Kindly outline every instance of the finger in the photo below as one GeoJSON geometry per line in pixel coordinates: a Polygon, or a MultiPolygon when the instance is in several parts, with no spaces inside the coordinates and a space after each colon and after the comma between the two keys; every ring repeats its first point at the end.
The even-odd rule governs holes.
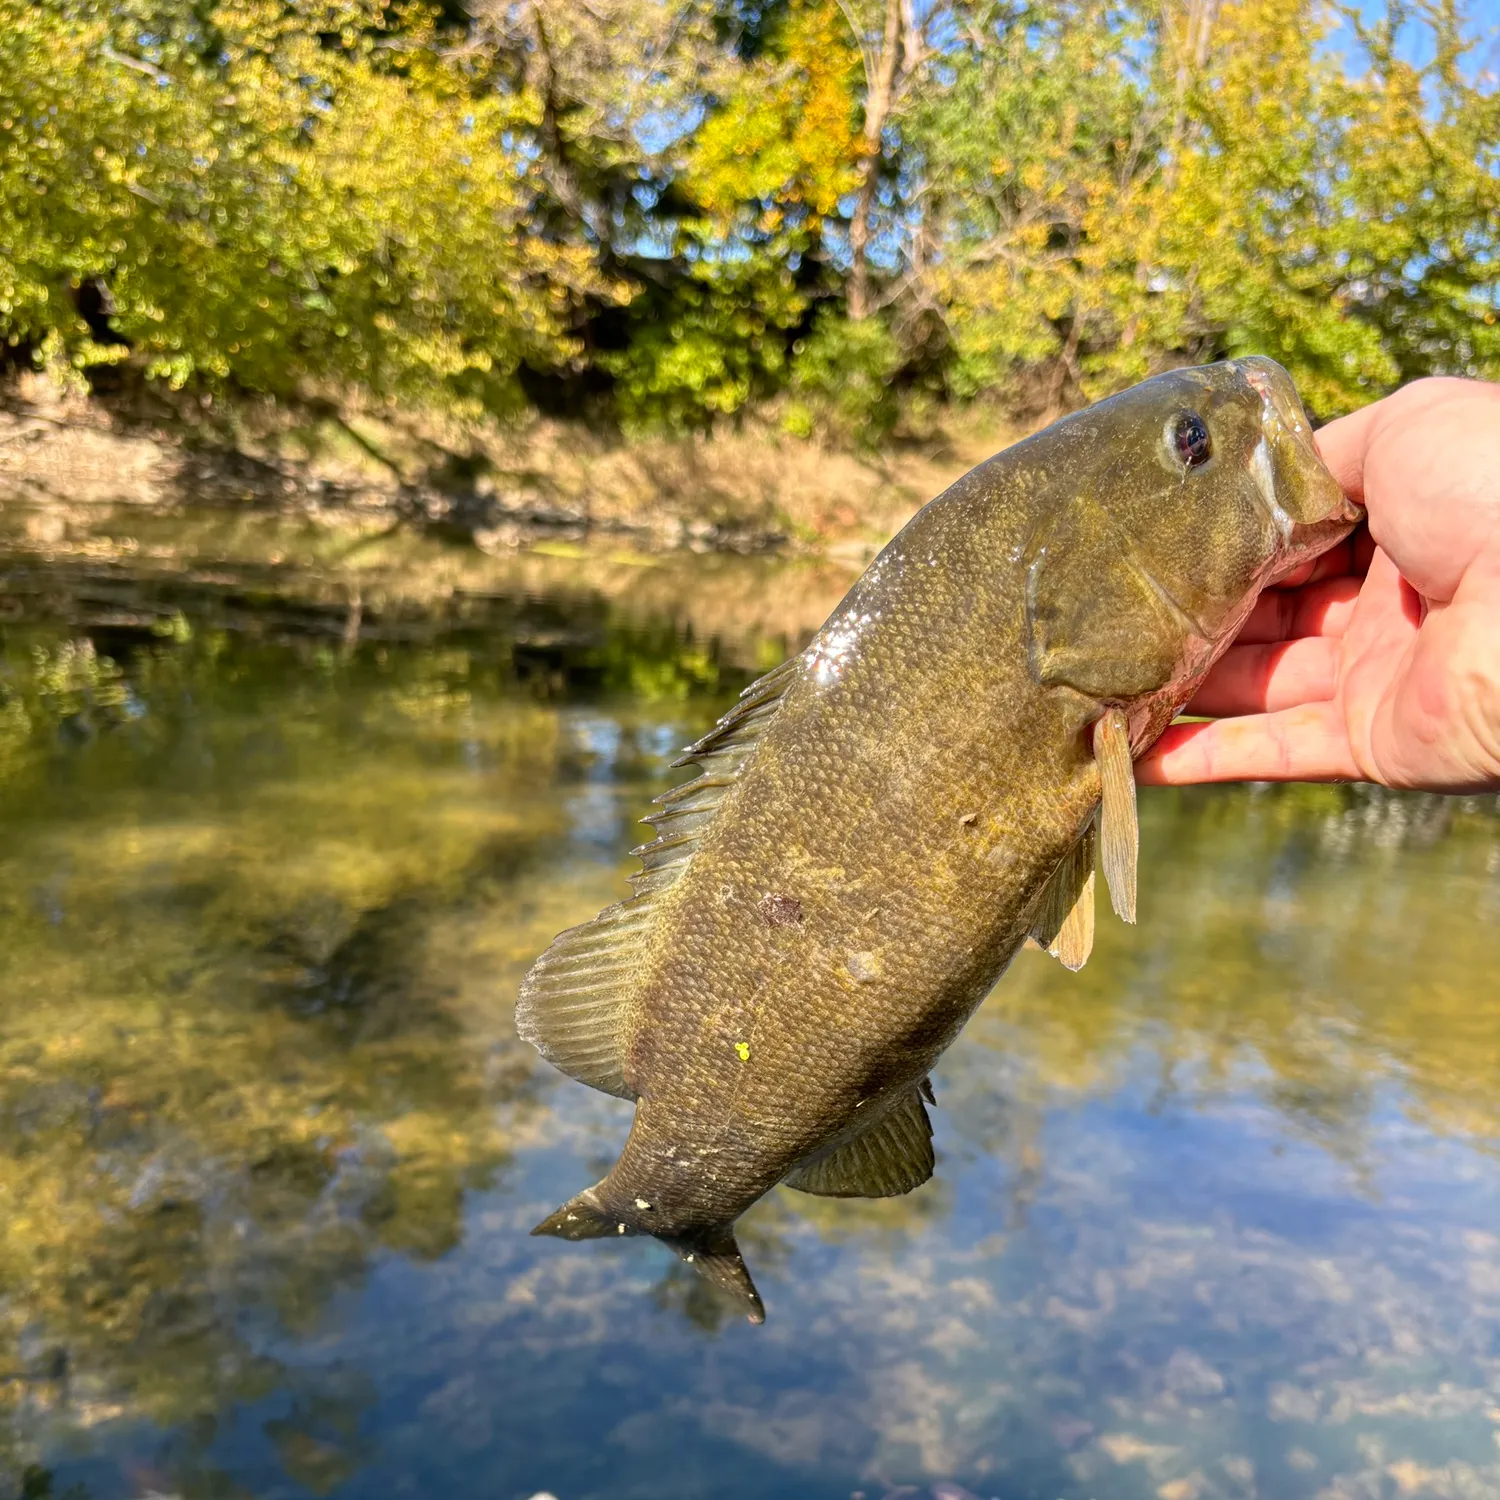
{"type": "Polygon", "coordinates": [[[1321,702],[1332,697],[1337,683],[1339,641],[1325,637],[1313,636],[1290,642],[1232,647],[1212,670],[1184,712],[1216,718],[1279,711],[1301,704],[1321,702]]]}
{"type": "Polygon", "coordinates": [[[1274,713],[1170,727],[1154,747],[1136,763],[1137,780],[1144,785],[1180,785],[1232,781],[1333,781],[1359,778],[1339,708],[1331,702],[1304,705],[1274,713]]]}
{"type": "Polygon", "coordinates": [[[1357,539],[1364,528],[1360,527],[1351,537],[1298,567],[1293,571],[1270,585],[1270,590],[1301,588],[1309,583],[1336,576],[1361,574],[1368,563],[1367,557],[1361,561],[1357,539]]]}
{"type": "Polygon", "coordinates": [[[1377,401],[1350,414],[1330,422],[1316,432],[1314,438],[1319,454],[1347,495],[1358,503],[1364,504],[1364,469],[1365,455],[1375,430],[1385,415],[1384,402],[1377,401]]]}
{"type": "MultiPolygon", "coordinates": [[[[1391,684],[1407,671],[1410,655],[1423,631],[1424,603],[1384,551],[1378,549],[1361,595],[1359,608],[1341,643],[1345,664],[1340,690],[1346,713],[1346,732],[1364,764],[1378,767],[1382,763],[1374,747],[1375,719],[1383,704],[1388,703],[1391,684]]],[[[1427,678],[1428,683],[1440,689],[1460,667],[1455,661],[1445,673],[1427,678]]]]}
{"type": "Polygon", "coordinates": [[[1471,568],[1453,601],[1430,611],[1420,631],[1413,638],[1369,724],[1369,758],[1389,785],[1474,794],[1500,789],[1500,695],[1493,686],[1500,682],[1500,557],[1492,565],[1471,568]]]}
{"type": "Polygon", "coordinates": [[[1261,595],[1237,637],[1236,644],[1241,645],[1290,640],[1311,636],[1342,636],[1360,593],[1361,579],[1343,575],[1293,590],[1268,590],[1261,595]]]}
{"type": "Polygon", "coordinates": [[[1423,599],[1404,579],[1389,556],[1382,550],[1377,549],[1362,587],[1355,610],[1346,623],[1344,640],[1350,659],[1372,659],[1377,667],[1393,652],[1402,648],[1420,626],[1424,607],[1423,599]]]}

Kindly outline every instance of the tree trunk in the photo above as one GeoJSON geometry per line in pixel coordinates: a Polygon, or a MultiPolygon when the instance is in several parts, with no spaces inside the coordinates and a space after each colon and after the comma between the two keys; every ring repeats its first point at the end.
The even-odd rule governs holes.
{"type": "Polygon", "coordinates": [[[891,110],[902,42],[902,0],[887,0],[882,46],[869,79],[865,111],[862,149],[858,165],[859,182],[855,208],[850,225],[851,266],[847,297],[848,315],[853,322],[865,318],[872,308],[868,255],[870,228],[881,163],[883,132],[891,110]]]}
{"type": "Polygon", "coordinates": [[[1177,61],[1174,83],[1174,110],[1168,145],[1166,175],[1169,192],[1175,187],[1186,134],[1186,97],[1190,84],[1202,72],[1208,58],[1213,27],[1217,19],[1221,0],[1188,0],[1185,21],[1185,33],[1177,47],[1177,61]]]}
{"type": "Polygon", "coordinates": [[[597,232],[596,216],[591,213],[567,159],[567,149],[559,124],[556,97],[556,77],[551,40],[541,0],[532,0],[531,11],[533,50],[527,61],[525,72],[525,82],[538,96],[542,105],[540,134],[545,154],[543,171],[559,203],[582,224],[597,232]]]}

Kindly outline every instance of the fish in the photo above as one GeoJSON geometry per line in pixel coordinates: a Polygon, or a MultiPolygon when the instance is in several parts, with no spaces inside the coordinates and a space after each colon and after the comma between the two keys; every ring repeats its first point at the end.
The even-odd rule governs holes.
{"type": "Polygon", "coordinates": [[[631,896],[559,935],[524,977],[517,1005],[517,1032],[566,1075],[636,1105],[628,1136],[612,1169],[537,1225],[533,1233],[571,1240],[654,1235],[760,1323],[765,1309],[735,1239],[735,1221],[777,1185],[832,1198],[910,1193],[933,1175],[931,1069],[1027,941],[1077,970],[1092,949],[1096,862],[1120,918],[1136,920],[1138,844],[1133,764],[1184,707],[1265,588],[1347,536],[1362,517],[1318,456],[1307,416],[1287,371],[1267,357],[1252,356],[1162,373],[1060,420],[982,463],[922,508],[873,560],[805,650],[753,683],[718,724],[675,762],[698,773],[656,799],[631,896]]]}

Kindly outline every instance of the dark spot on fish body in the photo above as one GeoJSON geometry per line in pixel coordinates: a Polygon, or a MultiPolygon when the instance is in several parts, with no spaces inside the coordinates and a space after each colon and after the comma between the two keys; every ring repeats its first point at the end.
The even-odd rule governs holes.
{"type": "Polygon", "coordinates": [[[757,909],[763,921],[770,927],[800,927],[804,921],[803,905],[799,899],[777,893],[769,893],[759,901],[757,909]]]}

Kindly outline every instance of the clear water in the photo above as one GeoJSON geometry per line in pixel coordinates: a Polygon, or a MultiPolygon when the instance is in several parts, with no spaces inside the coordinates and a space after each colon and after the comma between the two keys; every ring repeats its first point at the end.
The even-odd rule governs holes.
{"type": "Polygon", "coordinates": [[[770,1309],[766,1327],[748,1327],[651,1241],[570,1245],[527,1237],[530,1225],[606,1168],[625,1133],[629,1109],[556,1075],[515,1039],[510,1008],[520,974],[554,933],[622,895],[639,818],[675,751],[807,631],[795,609],[780,635],[758,601],[803,587],[770,564],[738,563],[735,588],[709,559],[653,582],[629,613],[567,570],[433,614],[284,601],[267,585],[173,590],[100,569],[0,571],[0,1496],[383,1497],[756,1500],[773,1496],[1036,1500],[1321,1500],[1500,1495],[1500,819],[1494,799],[1452,802],[1343,789],[1243,789],[1143,795],[1142,922],[1130,931],[1104,915],[1093,961],[1079,976],[1026,952],[937,1070],[937,1178],[906,1200],[823,1202],[780,1189],[748,1216],[740,1237],[770,1309]],[[684,632],[682,599],[744,598],[706,634],[684,632]]]}

